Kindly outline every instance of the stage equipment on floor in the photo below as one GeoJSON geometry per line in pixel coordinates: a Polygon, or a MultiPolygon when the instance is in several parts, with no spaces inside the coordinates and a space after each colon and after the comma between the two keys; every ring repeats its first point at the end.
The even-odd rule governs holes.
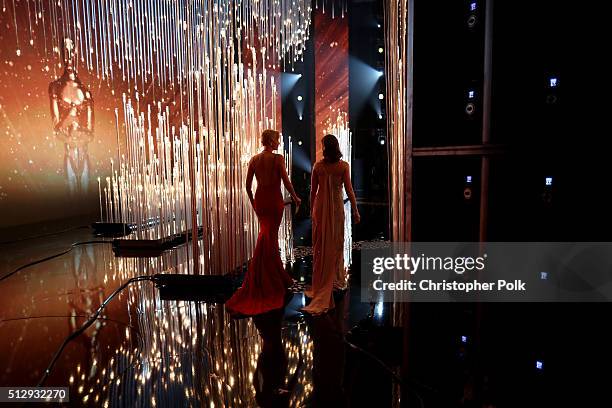
{"type": "Polygon", "coordinates": [[[231,297],[236,288],[233,279],[228,275],[196,275],[174,274],[158,274],[153,277],[156,286],[159,290],[160,298],[162,300],[206,301],[208,303],[222,303],[231,297]]]}

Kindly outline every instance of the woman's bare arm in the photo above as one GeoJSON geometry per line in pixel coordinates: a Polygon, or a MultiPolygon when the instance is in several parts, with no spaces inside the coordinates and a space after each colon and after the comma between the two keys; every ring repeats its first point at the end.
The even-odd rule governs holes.
{"type": "Polygon", "coordinates": [[[255,157],[253,157],[249,163],[247,173],[246,181],[246,185],[245,186],[248,197],[253,208],[255,208],[252,190],[252,185],[255,169],[255,157]]]}
{"type": "Polygon", "coordinates": [[[301,202],[301,200],[297,195],[291,182],[286,171],[284,159],[282,155],[277,155],[278,166],[280,167],[281,178],[285,187],[289,192],[294,202],[299,206],[301,202]]]}
{"type": "Polygon", "coordinates": [[[356,199],[352,185],[351,181],[350,172],[350,168],[347,162],[345,168],[343,175],[343,183],[352,208],[353,218],[355,223],[360,223],[360,215],[357,206],[356,199]]]}
{"type": "Polygon", "coordinates": [[[318,176],[314,166],[312,170],[311,181],[310,203],[311,213],[311,217],[312,219],[312,214],[314,207],[314,203],[316,198],[318,187],[319,182],[318,181],[318,176]]]}

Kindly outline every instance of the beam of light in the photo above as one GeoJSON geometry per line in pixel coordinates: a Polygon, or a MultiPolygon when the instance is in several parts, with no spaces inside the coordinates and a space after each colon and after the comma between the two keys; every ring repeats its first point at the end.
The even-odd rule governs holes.
{"type": "Polygon", "coordinates": [[[380,101],[376,100],[377,99],[374,99],[370,100],[372,108],[376,113],[379,119],[382,119],[382,107],[380,101]]]}
{"type": "Polygon", "coordinates": [[[294,165],[306,173],[310,174],[312,170],[312,166],[310,157],[306,153],[303,148],[298,146],[293,148],[292,153],[293,161],[293,165],[294,165]]]}
{"type": "Polygon", "coordinates": [[[288,73],[281,73],[281,94],[282,102],[284,103],[296,84],[302,76],[302,74],[288,73]]]}
{"type": "Polygon", "coordinates": [[[381,111],[379,107],[377,111],[376,104],[379,100],[377,100],[373,93],[376,88],[379,81],[383,76],[383,72],[376,69],[368,65],[362,61],[354,57],[349,57],[349,69],[352,77],[354,77],[360,85],[351,89],[350,103],[358,112],[362,110],[368,102],[377,112],[381,111]]]}

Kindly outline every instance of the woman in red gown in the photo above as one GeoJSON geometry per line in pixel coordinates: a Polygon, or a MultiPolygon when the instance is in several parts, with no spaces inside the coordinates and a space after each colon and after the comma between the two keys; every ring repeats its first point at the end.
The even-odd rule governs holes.
{"type": "Polygon", "coordinates": [[[226,303],[226,308],[232,315],[247,316],[253,316],[283,307],[287,288],[294,282],[286,271],[281,260],[278,239],[278,233],[284,210],[284,203],[281,191],[281,180],[297,205],[302,201],[296,194],[287,174],[283,155],[273,153],[280,144],[280,133],[273,130],[265,130],[262,134],[261,140],[264,150],[252,158],[248,167],[246,185],[247,194],[258,218],[259,224],[259,233],[255,249],[242,285],[226,303]],[[257,188],[254,199],[251,188],[254,175],[257,180],[257,188]]]}

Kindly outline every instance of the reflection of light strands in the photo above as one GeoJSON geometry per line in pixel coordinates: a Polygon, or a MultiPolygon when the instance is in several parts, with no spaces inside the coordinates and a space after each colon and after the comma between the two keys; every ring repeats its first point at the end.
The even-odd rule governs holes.
{"type": "MultiPolygon", "coordinates": [[[[217,406],[248,407],[255,406],[255,391],[252,384],[262,343],[252,320],[248,319],[228,321],[223,309],[215,305],[196,302],[162,301],[157,290],[149,282],[128,287],[126,308],[137,312],[130,328],[124,329],[114,350],[101,347],[91,350],[91,367],[97,367],[96,371],[84,370],[80,364],[65,375],[80,400],[88,402],[100,400],[96,406],[217,406]]],[[[307,325],[301,322],[284,329],[282,335],[290,375],[301,368],[290,406],[302,406],[297,402],[307,400],[312,390],[313,345],[307,325]]],[[[135,275],[175,272],[186,273],[184,251],[171,251],[158,258],[114,258],[108,247],[97,247],[102,251],[108,251],[109,264],[99,263],[107,274],[116,274],[109,286],[115,286],[135,275]]]]}
{"type": "MultiPolygon", "coordinates": [[[[409,200],[412,194],[412,85],[413,33],[413,18],[414,0],[399,0],[384,2],[385,32],[386,103],[387,135],[387,148],[389,164],[389,212],[391,240],[399,242],[410,242],[412,238],[411,231],[412,227],[411,210],[409,200]]],[[[399,307],[393,306],[389,312],[393,326],[405,325],[408,314],[408,303],[399,303],[399,307]]],[[[398,384],[393,390],[393,399],[398,406],[402,393],[398,384]]]]}
{"type": "Polygon", "coordinates": [[[411,83],[410,61],[412,50],[411,37],[408,36],[408,19],[413,17],[409,12],[410,0],[401,0],[385,3],[385,27],[386,71],[388,142],[390,180],[389,185],[390,191],[391,227],[392,239],[396,241],[411,241],[407,198],[411,191],[411,180],[406,178],[411,166],[411,121],[409,115],[411,115],[410,105],[411,83]]]}
{"type": "MultiPolygon", "coordinates": [[[[329,123],[323,133],[335,135],[338,139],[340,148],[342,154],[342,158],[351,166],[352,161],[351,157],[351,134],[348,121],[348,116],[346,112],[339,112],[335,122],[329,123]]],[[[352,214],[350,201],[344,204],[345,219],[344,228],[344,265],[345,269],[348,269],[352,262],[352,225],[351,214],[352,214]]],[[[348,196],[343,188],[343,199],[346,200],[348,196]]]]}

